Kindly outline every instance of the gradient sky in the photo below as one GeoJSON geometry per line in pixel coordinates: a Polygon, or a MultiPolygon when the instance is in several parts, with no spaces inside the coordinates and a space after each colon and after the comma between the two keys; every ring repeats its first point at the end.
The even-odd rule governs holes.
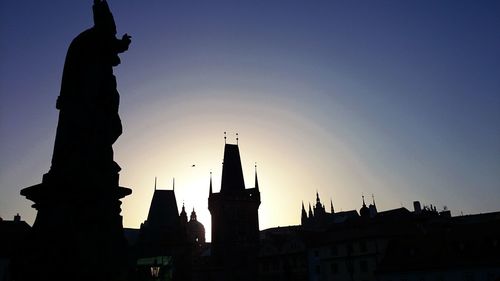
{"type": "MultiPolygon", "coordinates": [[[[159,188],[171,188],[175,176],[177,203],[196,210],[210,237],[210,217],[207,207],[209,172],[213,172],[215,192],[219,190],[225,130],[229,132],[228,142],[235,142],[235,132],[240,134],[240,148],[247,187],[253,187],[254,165],[257,161],[262,200],[259,212],[261,228],[299,224],[301,202],[313,202],[317,190],[328,207],[331,198],[337,210],[359,209],[362,195],[375,195],[379,211],[404,206],[410,209],[414,200],[441,208],[446,205],[454,215],[498,211],[500,181],[500,1],[425,0],[413,1],[281,1],[273,0],[223,1],[109,0],[120,36],[127,31],[132,37],[131,50],[121,55],[122,64],[115,68],[121,100],[120,112],[125,132],[114,145],[116,161],[122,166],[120,184],[134,190],[123,202],[124,227],[137,227],[146,219],[156,175],[159,188]]],[[[78,33],[92,26],[91,1],[26,1],[0,1],[0,216],[9,220],[18,212],[31,224],[36,214],[29,201],[19,195],[20,189],[41,182],[42,175],[49,170],[58,114],[54,104],[59,92],[64,60],[69,43],[78,33]]]]}

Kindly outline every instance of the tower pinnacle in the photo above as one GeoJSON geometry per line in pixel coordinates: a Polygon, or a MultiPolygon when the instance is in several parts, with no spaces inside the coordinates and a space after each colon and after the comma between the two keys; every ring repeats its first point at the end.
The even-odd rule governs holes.
{"type": "Polygon", "coordinates": [[[209,194],[212,194],[213,193],[212,188],[212,173],[210,170],[210,177],[209,190],[209,194]]]}
{"type": "Polygon", "coordinates": [[[255,162],[255,187],[258,191],[259,189],[258,181],[257,172],[257,165],[255,162]]]}

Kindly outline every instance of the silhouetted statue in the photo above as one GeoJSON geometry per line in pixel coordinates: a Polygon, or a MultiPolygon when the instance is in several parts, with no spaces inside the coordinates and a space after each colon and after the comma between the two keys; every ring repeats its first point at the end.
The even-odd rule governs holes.
{"type": "Polygon", "coordinates": [[[119,167],[113,160],[113,154],[112,145],[122,133],[122,125],[118,114],[119,96],[116,86],[116,80],[113,74],[113,67],[118,65],[120,61],[118,54],[127,50],[130,43],[130,37],[126,33],[121,40],[116,38],[116,28],[113,17],[105,1],[94,1],[94,26],[77,36],[70,45],[65,62],[60,95],[57,102],[57,107],[60,111],[59,120],[53,156],[51,172],[71,177],[82,172],[115,173],[119,171],[119,167]]]}
{"type": "Polygon", "coordinates": [[[121,63],[118,54],[127,50],[131,40],[127,33],[120,39],[116,39],[116,26],[106,1],[95,0],[93,6],[94,26],[78,35],[70,45],[65,62],[60,95],[56,106],[60,111],[51,169],[43,178],[42,183],[23,189],[20,193],[36,203],[32,206],[38,211],[30,236],[21,255],[14,263],[15,280],[126,280],[129,271],[127,255],[126,242],[124,238],[120,205],[120,199],[131,193],[130,189],[119,186],[119,175],[120,167],[114,162],[112,145],[122,133],[122,125],[118,114],[119,98],[113,67],[121,63]]]}

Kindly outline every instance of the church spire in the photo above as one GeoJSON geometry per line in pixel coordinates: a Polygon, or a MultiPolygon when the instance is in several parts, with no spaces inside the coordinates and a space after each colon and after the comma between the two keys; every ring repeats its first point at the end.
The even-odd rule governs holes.
{"type": "Polygon", "coordinates": [[[377,214],[377,209],[375,203],[374,195],[372,193],[372,204],[369,205],[370,217],[375,217],[377,214]]]}
{"type": "Polygon", "coordinates": [[[360,213],[361,217],[362,217],[367,218],[365,217],[370,217],[370,213],[369,209],[366,205],[364,198],[364,195],[362,195],[362,200],[363,204],[360,210],[360,213]]]}
{"type": "Polygon", "coordinates": [[[195,221],[197,220],[197,216],[194,208],[194,206],[192,212],[190,216],[190,221],[195,221]]]}
{"type": "Polygon", "coordinates": [[[311,208],[311,204],[309,202],[309,218],[312,218],[314,216],[311,208]]]}
{"type": "Polygon", "coordinates": [[[301,224],[304,225],[307,219],[307,215],[304,205],[303,200],[302,202],[301,218],[301,224]]]}
{"type": "Polygon", "coordinates": [[[181,221],[181,223],[185,224],[186,222],[187,224],[187,214],[185,210],[185,206],[183,201],[182,209],[180,215],[179,214],[181,221]]]}

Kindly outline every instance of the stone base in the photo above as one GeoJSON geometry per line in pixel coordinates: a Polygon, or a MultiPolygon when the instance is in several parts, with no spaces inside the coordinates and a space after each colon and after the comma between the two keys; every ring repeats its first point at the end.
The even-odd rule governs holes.
{"type": "Polygon", "coordinates": [[[34,202],[33,207],[38,211],[37,216],[28,240],[14,263],[15,280],[128,280],[129,270],[129,264],[127,245],[123,232],[122,218],[120,214],[120,199],[131,194],[131,190],[123,187],[97,184],[91,187],[87,184],[77,183],[71,184],[58,182],[55,177],[44,177],[43,183],[23,189],[20,194],[34,202]]]}

